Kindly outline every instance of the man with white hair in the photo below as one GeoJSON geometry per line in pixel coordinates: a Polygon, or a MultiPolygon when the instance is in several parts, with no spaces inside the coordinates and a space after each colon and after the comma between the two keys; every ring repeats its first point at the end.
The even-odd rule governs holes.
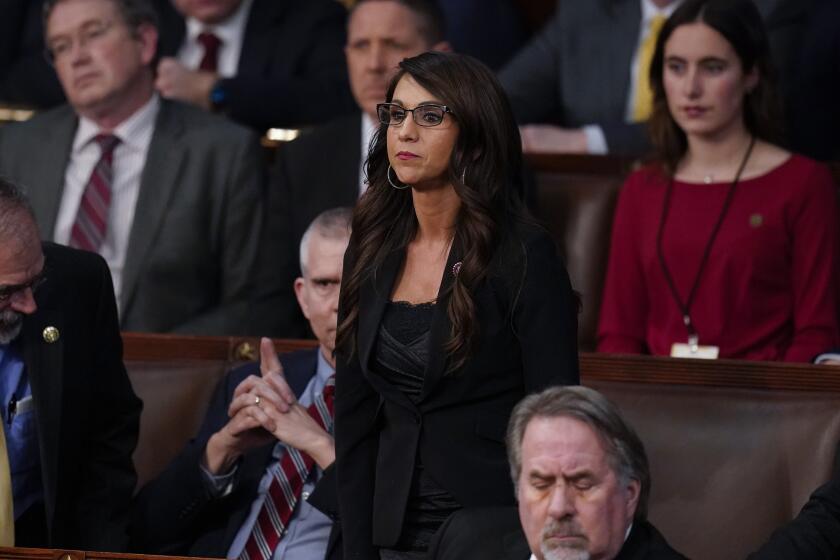
{"type": "Polygon", "coordinates": [[[293,282],[299,305],[318,340],[318,347],[277,357],[270,339],[261,339],[261,361],[235,369],[226,376],[215,393],[199,433],[164,472],[140,492],[135,513],[134,548],[143,552],[231,558],[305,560],[324,558],[333,521],[307,501],[324,472],[336,459],[332,435],[332,394],[337,313],[344,252],[349,241],[352,210],[346,207],[323,211],[309,226],[300,243],[301,276],[293,282]]]}

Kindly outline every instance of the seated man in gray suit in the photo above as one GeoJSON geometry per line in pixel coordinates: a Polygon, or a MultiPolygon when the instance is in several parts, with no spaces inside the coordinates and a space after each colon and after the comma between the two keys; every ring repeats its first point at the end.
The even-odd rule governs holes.
{"type": "MultiPolygon", "coordinates": [[[[320,346],[277,357],[268,338],[261,341],[261,364],[249,364],[231,371],[216,390],[199,433],[159,477],[147,485],[138,495],[133,524],[134,547],[144,552],[235,558],[274,558],[286,560],[317,560],[340,552],[334,541],[328,549],[332,520],[312,506],[319,501],[313,491],[324,470],[334,462],[335,454],[331,431],[332,397],[327,395],[333,383],[338,298],[345,249],[350,238],[351,209],[339,208],[321,213],[309,227],[300,245],[300,264],[304,274],[293,282],[297,299],[318,340],[320,346]],[[287,495],[277,495],[279,469],[288,474],[291,454],[297,454],[298,464],[306,462],[306,473],[295,479],[289,475],[287,495]],[[306,410],[323,395],[321,413],[329,411],[321,425],[306,410]],[[266,511],[272,511],[283,529],[281,536],[264,523],[266,511]]],[[[333,492],[317,487],[328,512],[333,509],[333,492]]]]}
{"type": "Polygon", "coordinates": [[[48,240],[102,254],[112,271],[122,330],[203,334],[241,334],[260,227],[261,151],[253,133],[193,107],[159,98],[154,89],[153,63],[157,39],[156,15],[147,0],[50,0],[45,3],[45,42],[69,103],[21,124],[4,127],[0,133],[0,172],[27,187],[40,229],[48,240]]]}
{"type": "Polygon", "coordinates": [[[310,221],[325,209],[340,206],[353,206],[365,187],[364,165],[370,140],[379,123],[376,113],[376,104],[384,101],[387,86],[401,60],[429,50],[448,50],[441,11],[433,0],[362,0],[356,3],[349,16],[345,51],[351,89],[359,111],[333,121],[304,134],[279,150],[268,195],[268,214],[262,247],[273,247],[262,252],[252,334],[294,338],[304,335],[289,288],[298,271],[293,252],[310,221]]]}
{"type": "MultiPolygon", "coordinates": [[[[501,72],[500,79],[509,96],[522,128],[523,149],[535,152],[578,152],[641,155],[649,147],[644,124],[651,110],[651,96],[647,77],[656,39],[663,23],[676,8],[681,0],[572,0],[559,2],[554,15],[544,28],[501,72]]],[[[786,77],[805,22],[808,3],[791,0],[754,0],[765,19],[774,58],[782,77],[786,77]]]]}

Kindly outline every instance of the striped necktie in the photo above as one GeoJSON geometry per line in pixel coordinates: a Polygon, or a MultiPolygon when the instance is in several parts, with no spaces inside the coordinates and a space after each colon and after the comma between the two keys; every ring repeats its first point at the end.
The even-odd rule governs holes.
{"type": "Polygon", "coordinates": [[[649,23],[647,33],[640,46],[638,58],[638,70],[634,95],[633,116],[633,122],[641,122],[646,120],[650,117],[653,103],[649,77],[650,68],[658,36],[667,18],[661,15],[656,15],[649,23]]]}
{"type": "Polygon", "coordinates": [[[92,171],[91,176],[83,194],[74,224],[72,228],[69,246],[93,252],[99,252],[106,236],[111,197],[111,192],[113,177],[113,152],[120,139],[110,134],[99,134],[93,139],[100,147],[100,158],[92,171]]]}
{"type": "MultiPolygon", "coordinates": [[[[273,465],[270,470],[272,477],[266,497],[244,549],[240,556],[240,560],[270,560],[284,534],[301,495],[303,486],[315,466],[313,459],[307,454],[287,445],[285,451],[279,461],[273,465]]],[[[334,403],[334,375],[328,379],[321,396],[317,397],[307,411],[324,430],[332,434],[334,403]]]]}

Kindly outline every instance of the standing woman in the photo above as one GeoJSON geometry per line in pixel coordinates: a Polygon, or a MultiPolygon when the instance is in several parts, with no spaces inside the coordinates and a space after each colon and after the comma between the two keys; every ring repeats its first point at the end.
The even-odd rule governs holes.
{"type": "Polygon", "coordinates": [[[686,0],[663,26],[652,62],[650,76],[655,108],[649,125],[660,162],[631,174],[621,193],[613,228],[612,245],[599,327],[599,351],[763,360],[808,361],[819,352],[834,346],[837,338],[838,235],[836,190],[827,167],[774,145],[775,126],[782,121],[775,109],[766,34],[758,11],[750,0],[686,0]]]}
{"type": "Polygon", "coordinates": [[[450,513],[462,507],[514,504],[506,460],[504,437],[510,410],[524,395],[553,384],[578,384],[576,325],[577,305],[565,270],[548,235],[525,218],[518,196],[522,156],[518,132],[507,100],[493,74],[480,63],[461,54],[427,53],[403,61],[379,109],[380,127],[372,143],[368,164],[369,187],[356,208],[341,294],[337,348],[336,431],[338,491],[346,559],[422,559],[432,535],[450,513]]]}

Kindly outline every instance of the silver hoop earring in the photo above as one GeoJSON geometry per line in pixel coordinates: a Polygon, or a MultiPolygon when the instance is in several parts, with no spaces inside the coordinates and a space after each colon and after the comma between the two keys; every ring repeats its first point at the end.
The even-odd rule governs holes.
{"type": "Polygon", "coordinates": [[[400,190],[404,190],[410,187],[410,185],[405,184],[401,186],[400,186],[394,182],[391,177],[391,173],[392,169],[390,163],[387,172],[387,178],[390,185],[395,189],[400,190]]]}
{"type": "Polygon", "coordinates": [[[465,186],[466,186],[466,182],[465,180],[467,171],[467,167],[465,167],[462,172],[461,179],[461,183],[465,186]]]}

